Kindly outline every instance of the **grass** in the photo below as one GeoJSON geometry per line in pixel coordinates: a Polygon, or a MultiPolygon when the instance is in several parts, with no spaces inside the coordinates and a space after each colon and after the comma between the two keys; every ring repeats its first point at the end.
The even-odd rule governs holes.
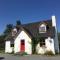
{"type": "Polygon", "coordinates": [[[17,53],[12,54],[16,56],[20,56],[29,55],[25,52],[19,52],[17,53]]]}
{"type": "Polygon", "coordinates": [[[0,53],[5,53],[4,50],[0,50],[0,53]]]}
{"type": "Polygon", "coordinates": [[[43,54],[49,56],[54,56],[55,54],[54,55],[52,51],[47,51],[43,54]]]}

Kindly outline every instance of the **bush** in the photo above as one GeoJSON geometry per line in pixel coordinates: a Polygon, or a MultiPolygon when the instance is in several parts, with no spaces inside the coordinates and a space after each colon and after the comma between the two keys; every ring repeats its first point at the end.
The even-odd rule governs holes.
{"type": "Polygon", "coordinates": [[[0,50],[0,53],[5,53],[5,51],[4,50],[0,50]]]}
{"type": "Polygon", "coordinates": [[[54,55],[52,51],[46,51],[44,55],[54,55]]]}
{"type": "Polygon", "coordinates": [[[25,52],[22,52],[21,56],[22,55],[29,55],[25,52]]]}
{"type": "Polygon", "coordinates": [[[25,55],[29,55],[25,52],[18,52],[13,55],[18,55],[22,56],[25,55]]]}

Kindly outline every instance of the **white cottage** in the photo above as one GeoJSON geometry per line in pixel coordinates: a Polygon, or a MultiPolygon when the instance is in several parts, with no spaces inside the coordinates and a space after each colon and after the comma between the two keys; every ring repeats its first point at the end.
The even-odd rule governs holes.
{"type": "Polygon", "coordinates": [[[15,53],[26,52],[28,54],[32,54],[33,52],[32,43],[35,38],[35,43],[33,43],[34,45],[37,41],[36,47],[37,48],[35,48],[37,53],[39,54],[43,54],[47,51],[51,51],[55,54],[57,51],[59,54],[59,47],[57,33],[56,21],[55,16],[52,16],[52,19],[38,22],[31,23],[27,24],[23,24],[19,26],[19,31],[17,28],[13,28],[11,33],[6,37],[5,46],[5,53],[10,53],[14,52],[15,53]]]}

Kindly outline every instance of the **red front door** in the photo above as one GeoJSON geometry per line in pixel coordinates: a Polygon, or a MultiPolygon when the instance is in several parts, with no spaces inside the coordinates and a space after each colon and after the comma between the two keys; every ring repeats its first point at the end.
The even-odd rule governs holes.
{"type": "Polygon", "coordinates": [[[23,52],[25,51],[25,40],[21,40],[21,50],[20,48],[21,52],[23,52]]]}

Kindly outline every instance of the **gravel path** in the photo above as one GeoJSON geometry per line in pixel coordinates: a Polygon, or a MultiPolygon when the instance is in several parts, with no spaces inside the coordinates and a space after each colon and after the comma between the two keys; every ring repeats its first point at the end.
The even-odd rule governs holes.
{"type": "Polygon", "coordinates": [[[38,55],[26,56],[17,56],[6,54],[0,54],[0,60],[60,60],[60,56],[44,56],[38,55]]]}

